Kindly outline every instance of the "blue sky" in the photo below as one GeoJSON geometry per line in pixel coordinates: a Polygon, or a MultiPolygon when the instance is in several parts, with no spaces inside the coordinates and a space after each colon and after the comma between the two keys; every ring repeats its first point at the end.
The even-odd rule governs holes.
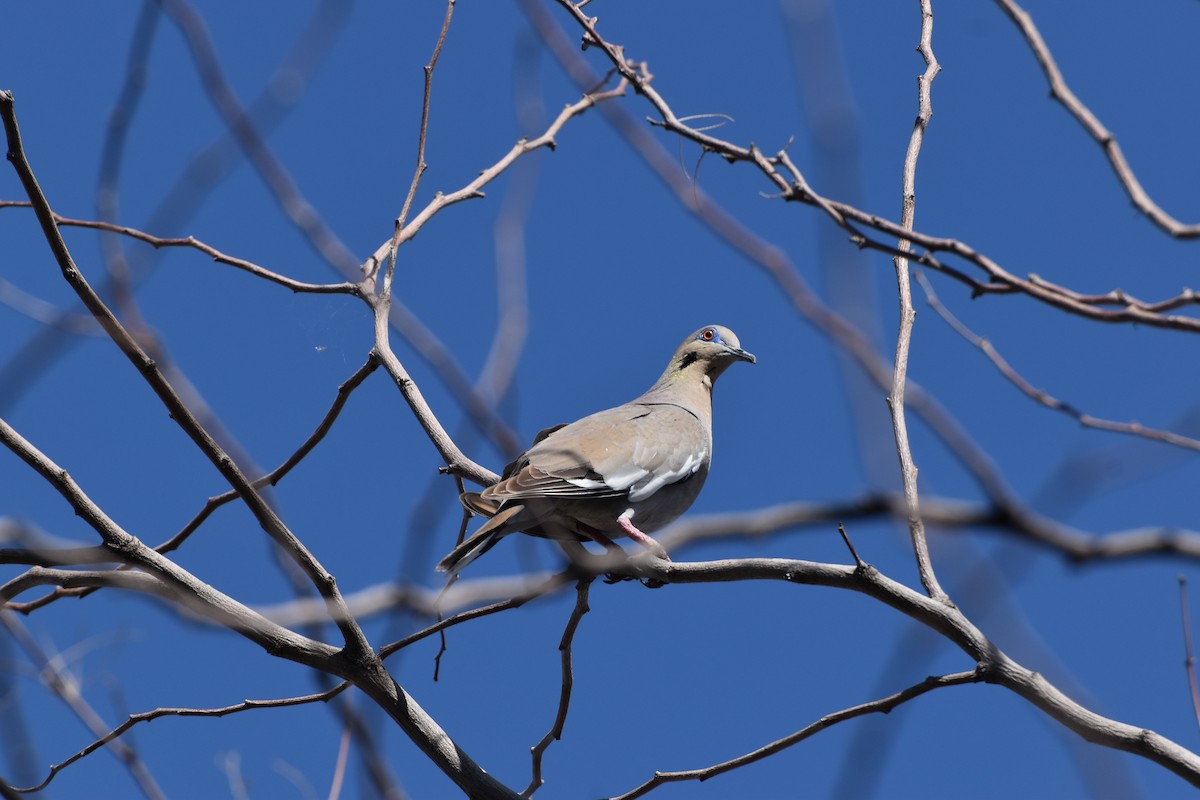
{"type": "MultiPolygon", "coordinates": [[[[632,399],[654,381],[682,336],[709,322],[730,326],[760,361],[731,368],[715,393],[714,468],[692,514],[745,511],[785,502],[837,503],[900,485],[882,390],[848,398],[837,347],[787,302],[767,275],[699,222],[595,109],[565,125],[554,149],[526,156],[475,199],[444,210],[399,252],[395,292],[473,380],[484,366],[497,324],[497,262],[522,254],[529,325],[512,386],[498,411],[524,442],[542,428],[632,399]],[[498,221],[521,220],[519,247],[496,237],[498,221]]],[[[835,711],[973,664],[876,601],[831,589],[745,583],[704,586],[595,585],[575,642],[575,689],[564,737],[547,751],[542,797],[612,796],[660,771],[702,767],[749,751],[835,711]]],[[[1051,98],[1033,56],[997,4],[935,4],[933,111],[917,171],[917,229],[966,242],[1008,269],[1093,294],[1120,288],[1142,299],[1164,299],[1195,283],[1195,243],[1171,240],[1134,209],[1095,144],[1051,98]]],[[[836,3],[824,28],[796,6],[593,2],[600,32],[653,72],[653,85],[679,115],[727,114],[714,135],[773,154],[784,146],[817,191],[893,220],[900,215],[901,165],[917,106],[919,4],[836,3]]],[[[1200,576],[1193,559],[1166,556],[1080,565],[1004,531],[930,529],[934,563],[949,594],[998,645],[1093,710],[1195,747],[1197,731],[1184,673],[1177,576],[1200,576]]],[[[1042,796],[1185,797],[1188,784],[1144,760],[1088,746],[1003,688],[971,686],[936,691],[885,717],[844,723],[768,760],[707,782],[660,787],[652,797],[869,796],[865,775],[877,775],[873,796],[1042,796]]],[[[177,532],[224,484],[110,342],[90,334],[35,353],[36,369],[10,367],[40,330],[38,305],[75,306],[28,210],[0,209],[4,285],[23,294],[0,305],[1,416],[65,469],[127,530],[155,545],[177,532]]],[[[247,470],[274,468],[310,433],[371,348],[371,315],[353,297],[294,293],[191,252],[120,242],[141,279],[135,299],[142,318],[245,455],[247,470]]],[[[331,3],[311,80],[263,133],[308,203],[359,261],[390,236],[414,169],[424,74],[446,7],[437,3],[392,7],[331,3]]],[[[1195,530],[1197,463],[1190,450],[1087,428],[1024,397],[934,312],[914,285],[917,314],[909,375],[941,402],[1029,507],[1094,536],[1148,526],[1195,530]]],[[[452,546],[460,517],[451,479],[395,388],[380,370],[355,392],[327,438],[271,495],[286,521],[350,594],[393,582],[438,588],[432,565],[452,546]]],[[[161,236],[188,236],[301,281],[341,281],[281,212],[259,173],[238,156],[228,170],[198,169],[213,185],[187,189],[188,214],[161,210],[189,160],[224,133],[178,28],[159,20],[119,173],[119,221],[161,236]]],[[[1200,220],[1199,110],[1188,99],[1197,65],[1195,4],[1140,7],[1136,26],[1118,3],[1027,5],[1074,92],[1114,134],[1148,193],[1179,220],[1200,220]]],[[[231,635],[187,620],[154,600],[110,591],[45,607],[22,622],[44,652],[61,655],[108,726],[156,706],[211,707],[315,691],[314,676],[231,635]]],[[[962,284],[929,273],[940,300],[1035,386],[1096,416],[1194,435],[1198,383],[1189,333],[1076,318],[1019,295],[972,297],[962,284]]],[[[14,92],[28,156],[56,212],[92,220],[108,120],[123,85],[138,4],[11,8],[0,53],[0,87],[14,92]]],[[[573,604],[570,591],[452,629],[436,684],[433,639],[388,660],[396,679],[489,771],[518,790],[529,780],[529,749],[551,725],[559,690],[558,641],[573,604]]],[[[459,2],[435,73],[424,177],[414,207],[462,186],[581,94],[533,33],[519,4],[459,2]]],[[[127,735],[168,797],[232,797],[227,766],[235,758],[249,797],[326,796],[341,732],[330,710],[320,705],[207,719],[162,719],[127,735]]],[[[859,251],[814,208],[766,198],[775,189],[747,164],[730,165],[641,122],[684,175],[791,262],[827,303],[848,294],[863,304],[877,352],[890,359],[897,321],[894,271],[887,255],[859,251]]],[[[175,557],[199,577],[254,606],[273,607],[294,597],[265,537],[242,507],[219,509],[175,557]]],[[[32,759],[5,745],[0,772],[21,785],[94,738],[41,684],[15,638],[2,638],[7,733],[25,731],[32,759]]],[[[201,8],[225,74],[242,103],[255,99],[314,15],[317,4],[262,3],[227,13],[201,8]]],[[[43,480],[0,452],[0,516],[85,545],[97,539],[43,480]]],[[[766,555],[848,563],[832,524],[685,548],[676,560],[766,555]]],[[[477,432],[436,372],[407,341],[393,336],[395,351],[466,454],[497,471],[507,455],[477,432]]],[[[923,496],[982,502],[980,486],[921,421],[909,419],[923,496]]],[[[455,796],[453,786],[382,718],[372,718],[389,771],[412,798],[455,796]]],[[[907,534],[894,521],[847,520],[859,554],[895,579],[918,586],[907,534]]],[[[113,756],[98,752],[58,776],[46,796],[129,797],[138,790],[113,756]]],[[[554,568],[554,547],[512,536],[466,572],[479,579],[554,568]]],[[[66,240],[87,279],[104,283],[102,241],[91,231],[67,230],[66,240]]],[[[363,621],[376,647],[426,624],[401,611],[363,621]]],[[[352,757],[343,797],[372,796],[359,759],[352,757]]],[[[633,93],[616,102],[639,123],[653,110],[633,93]]],[[[543,10],[576,43],[580,32],[555,3],[543,10]]],[[[0,199],[24,199],[13,171],[4,169],[0,199]]]]}

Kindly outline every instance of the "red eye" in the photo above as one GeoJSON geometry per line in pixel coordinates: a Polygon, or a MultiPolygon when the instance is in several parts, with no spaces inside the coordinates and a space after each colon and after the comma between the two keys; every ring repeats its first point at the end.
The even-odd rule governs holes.
{"type": "Polygon", "coordinates": [[[709,328],[704,330],[701,334],[700,338],[705,341],[713,341],[716,337],[716,333],[713,329],[709,328]]]}

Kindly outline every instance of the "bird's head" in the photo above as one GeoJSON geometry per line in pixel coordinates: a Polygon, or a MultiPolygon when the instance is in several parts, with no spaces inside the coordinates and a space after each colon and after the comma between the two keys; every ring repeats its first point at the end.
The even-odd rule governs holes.
{"type": "Polygon", "coordinates": [[[700,329],[684,340],[676,352],[668,368],[668,373],[677,377],[700,374],[707,378],[709,385],[730,365],[736,361],[756,362],[756,357],[742,348],[737,336],[728,328],[718,325],[710,325],[700,329]]]}

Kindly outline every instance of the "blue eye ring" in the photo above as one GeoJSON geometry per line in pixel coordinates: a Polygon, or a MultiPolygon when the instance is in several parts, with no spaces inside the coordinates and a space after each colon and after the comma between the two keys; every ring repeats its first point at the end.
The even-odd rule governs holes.
{"type": "Polygon", "coordinates": [[[698,335],[698,340],[708,342],[721,343],[721,339],[719,334],[715,329],[710,327],[702,330],[698,335]]]}

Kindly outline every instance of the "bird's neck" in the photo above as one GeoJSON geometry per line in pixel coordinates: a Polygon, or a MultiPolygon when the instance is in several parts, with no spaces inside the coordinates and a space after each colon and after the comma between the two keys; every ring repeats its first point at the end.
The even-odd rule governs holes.
{"type": "Polygon", "coordinates": [[[665,372],[652,387],[639,398],[637,402],[650,403],[670,403],[681,407],[693,414],[705,424],[711,424],[712,410],[711,396],[713,384],[711,375],[700,363],[679,369],[674,365],[665,372]]]}

